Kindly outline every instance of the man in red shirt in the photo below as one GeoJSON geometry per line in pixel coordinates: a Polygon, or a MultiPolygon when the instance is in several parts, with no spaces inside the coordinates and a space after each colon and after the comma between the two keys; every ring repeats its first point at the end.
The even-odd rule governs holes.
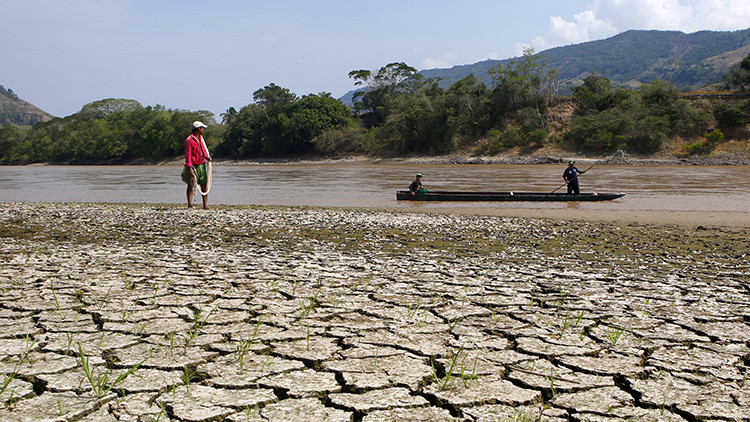
{"type": "Polygon", "coordinates": [[[209,209],[207,202],[208,189],[207,191],[208,179],[208,174],[206,168],[206,162],[211,160],[211,158],[202,135],[207,126],[203,123],[199,121],[194,121],[192,133],[185,139],[185,168],[183,180],[187,182],[187,196],[188,208],[192,208],[192,198],[195,184],[200,185],[199,191],[202,195],[203,209],[209,209]]]}

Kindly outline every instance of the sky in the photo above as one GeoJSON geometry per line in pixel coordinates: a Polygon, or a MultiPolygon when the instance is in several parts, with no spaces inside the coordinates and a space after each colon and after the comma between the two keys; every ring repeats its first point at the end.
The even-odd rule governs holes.
{"type": "Polygon", "coordinates": [[[289,0],[0,0],[0,85],[13,90],[21,98],[60,118],[76,113],[87,103],[108,98],[134,99],[145,105],[161,105],[171,109],[208,110],[219,116],[230,107],[238,109],[253,102],[252,93],[272,83],[285,88],[299,96],[329,92],[335,99],[356,88],[347,73],[361,69],[376,70],[392,62],[403,62],[419,70],[469,64],[488,59],[503,59],[519,56],[528,46],[539,52],[549,48],[606,38],[631,29],[679,30],[688,33],[704,30],[729,31],[750,28],[750,0],[443,0],[315,1],[289,0]]]}

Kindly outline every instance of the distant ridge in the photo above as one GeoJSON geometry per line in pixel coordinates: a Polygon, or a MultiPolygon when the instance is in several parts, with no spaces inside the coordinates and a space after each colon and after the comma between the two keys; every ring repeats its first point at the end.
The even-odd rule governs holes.
{"type": "MultiPolygon", "coordinates": [[[[537,53],[546,57],[551,67],[558,69],[558,77],[563,88],[579,85],[586,76],[593,73],[602,74],[616,84],[635,87],[656,79],[667,80],[683,90],[695,90],[717,83],[730,66],[740,61],[750,53],[750,28],[744,30],[719,32],[715,31],[702,31],[688,34],[678,31],[630,30],[606,39],[553,48],[537,53]]],[[[473,64],[459,65],[449,68],[428,69],[418,72],[426,77],[439,79],[439,86],[446,88],[471,73],[480,81],[490,86],[491,79],[487,71],[499,64],[506,65],[517,58],[500,60],[485,60],[473,64]]],[[[351,97],[355,91],[351,91],[340,98],[344,103],[351,104],[351,97]]]]}
{"type": "Polygon", "coordinates": [[[0,125],[9,124],[13,124],[21,126],[30,126],[36,123],[51,120],[54,116],[27,102],[17,96],[11,89],[7,89],[0,84],[0,125]]]}

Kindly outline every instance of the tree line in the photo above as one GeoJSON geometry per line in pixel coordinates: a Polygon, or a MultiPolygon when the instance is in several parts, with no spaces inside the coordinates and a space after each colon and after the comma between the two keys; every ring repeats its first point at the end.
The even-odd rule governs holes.
{"type": "MultiPolygon", "coordinates": [[[[469,151],[478,154],[497,154],[510,148],[534,149],[553,143],[569,150],[604,154],[619,149],[635,153],[651,153],[659,151],[668,139],[684,139],[686,153],[706,153],[727,136],[747,138],[747,123],[750,116],[750,101],[716,105],[713,109],[698,108],[680,97],[675,86],[659,79],[634,90],[615,86],[603,75],[589,75],[573,90],[572,99],[575,109],[572,119],[564,130],[552,130],[554,106],[560,102],[557,73],[544,58],[528,50],[518,60],[490,69],[491,82],[485,85],[471,74],[443,89],[435,79],[426,78],[403,62],[390,63],[377,70],[354,70],[348,74],[361,89],[355,95],[352,109],[325,93],[298,96],[286,88],[271,84],[253,92],[253,102],[239,109],[229,108],[218,123],[209,111],[172,110],[159,105],[144,107],[135,100],[107,99],[87,104],[78,113],[25,128],[6,124],[0,127],[0,163],[58,162],[79,163],[122,162],[138,159],[163,159],[182,155],[184,140],[194,119],[209,124],[205,137],[215,157],[238,158],[281,157],[305,154],[329,155],[358,154],[376,155],[429,154],[469,151]]],[[[724,78],[725,85],[744,93],[750,86],[750,60],[749,56],[731,68],[724,78]]]]}

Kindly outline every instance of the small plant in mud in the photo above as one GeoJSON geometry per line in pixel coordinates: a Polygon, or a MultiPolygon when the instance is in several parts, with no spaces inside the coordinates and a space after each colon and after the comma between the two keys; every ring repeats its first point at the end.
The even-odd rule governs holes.
{"type": "Polygon", "coordinates": [[[195,379],[196,377],[196,370],[194,370],[188,367],[189,366],[184,366],[183,369],[183,375],[182,380],[184,383],[187,392],[190,392],[190,389],[191,381],[195,379]]]}
{"type": "Polygon", "coordinates": [[[431,368],[433,376],[438,387],[441,392],[451,387],[450,386],[454,371],[458,364],[458,360],[463,350],[463,347],[460,347],[457,353],[453,354],[452,358],[450,360],[448,369],[446,370],[443,378],[441,379],[438,369],[437,369],[433,358],[430,359],[431,368]]]}
{"type": "Polygon", "coordinates": [[[53,297],[55,308],[58,312],[60,312],[62,317],[64,318],[64,314],[61,312],[61,308],[54,284],[55,283],[51,283],[51,289],[53,297]]]}
{"type": "Polygon", "coordinates": [[[240,340],[237,345],[235,349],[235,356],[237,360],[239,367],[239,373],[242,374],[244,373],[245,360],[245,356],[248,352],[250,348],[252,341],[248,339],[249,340],[240,340]]]}
{"type": "Polygon", "coordinates": [[[85,306],[86,305],[84,301],[85,294],[82,290],[78,289],[77,288],[74,292],[74,296],[76,299],[80,304],[85,306]]]}
{"type": "Polygon", "coordinates": [[[185,348],[187,348],[191,341],[197,337],[201,329],[206,325],[211,314],[213,313],[214,309],[211,309],[208,313],[203,319],[202,315],[203,311],[199,308],[193,309],[193,324],[188,330],[185,348]]]}
{"type": "Polygon", "coordinates": [[[306,348],[309,352],[310,348],[310,325],[308,324],[306,324],[306,348]]]}
{"type": "Polygon", "coordinates": [[[165,416],[167,411],[163,404],[159,405],[160,410],[158,414],[152,419],[153,421],[154,422],[159,422],[163,416],[165,416]]]}
{"type": "Polygon", "coordinates": [[[416,316],[417,312],[422,308],[421,299],[418,299],[416,303],[414,304],[408,304],[407,307],[407,319],[411,320],[414,316],[416,316]]]}
{"type": "Polygon", "coordinates": [[[549,382],[551,392],[553,397],[557,396],[557,393],[555,385],[555,378],[552,367],[551,369],[550,367],[550,374],[547,378],[549,382]]]}
{"type": "Polygon", "coordinates": [[[521,411],[515,414],[511,420],[513,422],[534,422],[541,421],[543,414],[546,409],[550,408],[550,405],[546,404],[542,404],[544,405],[539,405],[539,412],[537,416],[532,412],[528,413],[525,411],[521,411]]]}
{"type": "MultiPolygon", "coordinates": [[[[10,374],[6,374],[3,381],[0,385],[0,395],[2,395],[8,388],[14,379],[17,377],[18,373],[15,368],[14,369],[10,374]]],[[[11,397],[13,392],[11,390],[11,397]]]]}
{"type": "Polygon", "coordinates": [[[624,332],[625,332],[628,327],[612,325],[607,333],[606,340],[613,346],[615,346],[621,337],[624,332]]]}
{"type": "Polygon", "coordinates": [[[28,334],[26,334],[25,339],[25,345],[24,350],[19,358],[22,363],[30,362],[30,354],[34,349],[38,342],[35,338],[32,337],[28,334]]]}
{"type": "Polygon", "coordinates": [[[131,291],[135,290],[135,282],[132,277],[127,274],[125,270],[121,270],[121,275],[123,279],[124,283],[124,288],[127,290],[131,291]]]}
{"type": "Polygon", "coordinates": [[[558,338],[561,338],[569,328],[572,329],[576,328],[580,323],[582,319],[586,312],[585,310],[580,310],[575,318],[575,320],[567,311],[563,317],[562,315],[561,321],[558,328],[558,338]]]}
{"type": "Polygon", "coordinates": [[[145,360],[142,361],[126,371],[121,373],[113,379],[114,373],[112,369],[108,367],[105,371],[101,372],[97,368],[90,365],[90,357],[84,352],[80,343],[78,343],[78,359],[85,377],[97,398],[101,398],[107,395],[114,388],[135,372],[145,360]]]}
{"type": "Polygon", "coordinates": [[[319,289],[314,295],[309,298],[305,299],[303,298],[299,300],[300,307],[299,318],[303,318],[307,317],[312,310],[317,306],[318,302],[317,298],[320,293],[319,289]]]}
{"type": "Polygon", "coordinates": [[[539,420],[541,420],[536,417],[536,415],[527,413],[524,411],[520,411],[522,412],[517,413],[512,417],[511,421],[514,422],[535,422],[539,420]]]}
{"type": "Polygon", "coordinates": [[[75,334],[68,332],[66,332],[67,345],[66,352],[67,353],[69,353],[71,349],[74,338],[75,338],[75,334]]]}
{"type": "Polygon", "coordinates": [[[266,351],[264,355],[264,359],[261,363],[260,374],[263,375],[265,371],[266,368],[272,363],[271,360],[270,351],[266,351]]]}
{"type": "Polygon", "coordinates": [[[562,288],[560,291],[560,298],[556,307],[558,311],[560,311],[564,309],[568,309],[566,303],[569,296],[569,293],[564,291],[562,288]]]}
{"type": "Polygon", "coordinates": [[[174,332],[170,332],[167,336],[169,343],[170,356],[172,357],[174,356],[175,338],[175,334],[174,332]]]}
{"type": "Polygon", "coordinates": [[[469,388],[471,382],[477,380],[478,358],[478,353],[474,359],[472,367],[472,371],[470,373],[466,371],[466,366],[462,359],[461,370],[461,376],[463,383],[466,388],[469,388]]]}
{"type": "Polygon", "coordinates": [[[101,310],[104,306],[108,304],[110,294],[112,287],[111,289],[111,285],[102,299],[99,304],[99,309],[101,310]]]}
{"type": "MultiPolygon", "coordinates": [[[[561,322],[557,328],[558,333],[557,334],[558,338],[561,338],[564,334],[570,324],[570,318],[568,314],[567,313],[562,317],[561,322]]],[[[554,324],[550,324],[554,327],[556,325],[554,324]]]]}
{"type": "Polygon", "coordinates": [[[132,328],[133,334],[138,336],[144,333],[147,324],[148,323],[145,322],[141,323],[135,323],[132,328]]]}
{"type": "Polygon", "coordinates": [[[258,336],[259,330],[262,323],[263,315],[259,315],[253,332],[251,337],[250,337],[249,341],[253,342],[258,336]]]}
{"type": "Polygon", "coordinates": [[[452,333],[462,318],[461,317],[457,317],[451,320],[448,320],[448,331],[452,333]]]}

